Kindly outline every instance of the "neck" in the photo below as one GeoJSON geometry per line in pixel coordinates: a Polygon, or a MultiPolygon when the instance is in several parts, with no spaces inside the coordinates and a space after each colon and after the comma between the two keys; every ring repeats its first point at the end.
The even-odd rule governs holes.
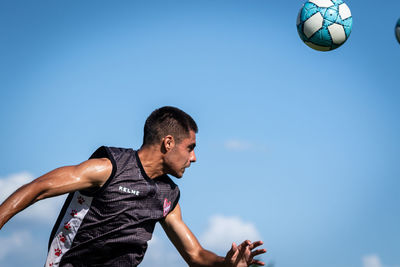
{"type": "Polygon", "coordinates": [[[152,146],[143,146],[139,149],[138,154],[138,156],[140,160],[144,170],[146,174],[149,178],[153,179],[162,175],[166,173],[164,172],[163,167],[163,163],[162,154],[159,149],[158,147],[152,146]]]}

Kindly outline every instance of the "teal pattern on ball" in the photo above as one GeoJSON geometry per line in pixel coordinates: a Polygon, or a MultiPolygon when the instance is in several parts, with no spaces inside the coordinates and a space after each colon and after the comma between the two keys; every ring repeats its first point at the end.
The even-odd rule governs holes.
{"type": "Polygon", "coordinates": [[[400,43],[400,20],[399,18],[395,27],[395,35],[399,43],[400,43]]]}
{"type": "Polygon", "coordinates": [[[299,35],[303,42],[312,48],[321,51],[329,51],[339,47],[349,38],[352,28],[352,24],[353,22],[350,10],[343,0],[308,0],[302,7],[299,12],[297,20],[297,30],[299,35]]]}

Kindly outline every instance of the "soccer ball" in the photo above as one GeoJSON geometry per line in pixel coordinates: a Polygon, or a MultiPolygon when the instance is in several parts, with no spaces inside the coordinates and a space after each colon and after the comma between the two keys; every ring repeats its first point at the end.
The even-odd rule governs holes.
{"type": "Polygon", "coordinates": [[[305,44],[314,49],[321,51],[329,51],[337,48],[343,44],[348,39],[352,29],[352,16],[349,7],[341,0],[308,0],[302,7],[299,12],[297,20],[297,26],[298,34],[305,44]]]}
{"type": "Polygon", "coordinates": [[[400,18],[397,22],[395,29],[395,33],[398,41],[400,44],[400,18]]]}

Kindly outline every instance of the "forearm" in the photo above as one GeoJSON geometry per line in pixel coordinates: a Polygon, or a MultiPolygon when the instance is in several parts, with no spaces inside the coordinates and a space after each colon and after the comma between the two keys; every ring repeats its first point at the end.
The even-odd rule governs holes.
{"type": "Polygon", "coordinates": [[[0,206],[0,230],[5,223],[9,220],[16,214],[35,202],[37,201],[38,194],[32,193],[32,185],[28,184],[21,187],[4,201],[0,206]]]}
{"type": "Polygon", "coordinates": [[[69,173],[73,167],[68,166],[59,168],[45,174],[29,183],[24,185],[17,190],[4,201],[0,206],[0,230],[3,226],[3,225],[15,215],[26,208],[33,204],[39,200],[49,197],[55,196],[63,193],[59,188],[68,180],[67,178],[69,173]]]}
{"type": "Polygon", "coordinates": [[[227,262],[225,258],[221,257],[210,251],[206,250],[202,247],[197,239],[183,221],[182,219],[180,206],[179,203],[176,206],[161,223],[162,226],[167,235],[179,252],[188,265],[192,267],[221,267],[234,266],[226,263],[227,262]]]}
{"type": "Polygon", "coordinates": [[[61,194],[56,190],[65,182],[57,182],[60,181],[67,181],[67,171],[73,167],[62,167],[45,174],[31,182],[22,186],[5,200],[0,206],[0,230],[3,226],[3,225],[15,215],[26,208],[33,204],[39,200],[49,197],[61,194]]]}
{"type": "Polygon", "coordinates": [[[202,249],[192,260],[189,264],[190,267],[224,267],[226,266],[225,259],[224,257],[219,256],[212,252],[204,249],[202,249]]]}

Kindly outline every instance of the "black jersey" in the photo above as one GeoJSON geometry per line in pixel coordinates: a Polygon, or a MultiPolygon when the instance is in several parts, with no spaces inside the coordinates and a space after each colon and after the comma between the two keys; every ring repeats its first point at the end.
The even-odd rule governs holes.
{"type": "Polygon", "coordinates": [[[147,247],[147,243],[151,238],[156,222],[164,218],[177,205],[179,198],[179,188],[168,176],[164,175],[151,180],[145,173],[136,151],[129,149],[106,147],[102,146],[90,158],[108,158],[112,162],[113,168],[111,176],[101,188],[94,192],[83,191],[70,193],[64,205],[50,236],[48,257],[45,266],[75,267],[80,266],[111,266],[115,267],[136,266],[141,262],[147,247]]]}

